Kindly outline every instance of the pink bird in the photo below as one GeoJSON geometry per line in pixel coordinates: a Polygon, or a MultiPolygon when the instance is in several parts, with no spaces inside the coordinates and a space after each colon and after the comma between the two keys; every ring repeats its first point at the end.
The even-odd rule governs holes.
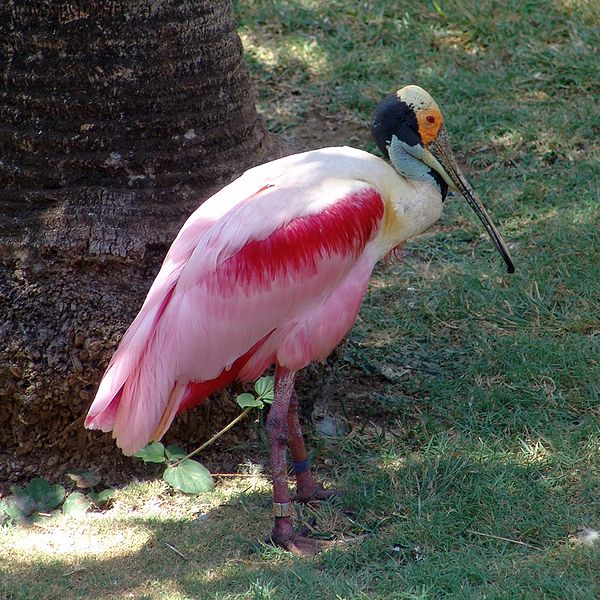
{"type": "Polygon", "coordinates": [[[275,363],[275,397],[267,419],[272,463],[274,528],[270,537],[276,544],[298,554],[312,554],[319,549],[317,542],[294,531],[291,520],[292,506],[287,487],[286,445],[290,451],[297,482],[297,501],[321,500],[331,495],[311,476],[298,416],[294,381],[296,373],[313,361],[323,361],[342,340],[355,321],[374,266],[383,257],[433,224],[440,217],[448,188],[458,189],[475,209],[512,272],[514,268],[504,242],[453,158],[438,106],[427,92],[416,86],[406,86],[380,102],[373,117],[372,133],[388,162],[363,151],[347,147],[328,148],[293,155],[253,168],[203,203],[187,220],[173,243],[137,317],[126,332],[107,369],[85,422],[86,427],[110,431],[125,454],[133,454],[152,440],[160,440],[178,413],[193,407],[234,380],[253,381],[275,363]]]}

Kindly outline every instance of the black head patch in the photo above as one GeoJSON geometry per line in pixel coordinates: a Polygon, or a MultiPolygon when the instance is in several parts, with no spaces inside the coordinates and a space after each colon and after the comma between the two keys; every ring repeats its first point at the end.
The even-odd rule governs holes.
{"type": "Polygon", "coordinates": [[[372,135],[379,148],[386,158],[389,158],[387,146],[390,142],[393,135],[395,135],[410,146],[423,145],[418,130],[418,123],[416,115],[413,109],[405,102],[399,99],[396,94],[391,94],[381,101],[375,110],[372,121],[371,128],[372,135]]]}

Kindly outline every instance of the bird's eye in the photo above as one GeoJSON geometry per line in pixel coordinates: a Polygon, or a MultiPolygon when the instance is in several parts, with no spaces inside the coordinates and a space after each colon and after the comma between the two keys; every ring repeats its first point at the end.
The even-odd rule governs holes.
{"type": "Polygon", "coordinates": [[[431,115],[427,115],[426,117],[426,121],[430,124],[434,124],[435,122],[435,117],[431,115]]]}

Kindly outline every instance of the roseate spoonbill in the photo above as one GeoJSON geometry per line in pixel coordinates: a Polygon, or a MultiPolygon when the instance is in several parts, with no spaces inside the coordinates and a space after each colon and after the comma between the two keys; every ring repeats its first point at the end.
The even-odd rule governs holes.
{"type": "Polygon", "coordinates": [[[333,147],[293,155],[253,168],[203,203],[188,219],[173,243],[137,317],[133,321],[110,362],[84,425],[110,432],[127,455],[164,435],[177,413],[197,405],[212,392],[236,380],[253,381],[275,363],[275,397],[267,419],[272,465],[274,526],[271,537],[275,543],[297,554],[313,554],[318,548],[314,540],[293,531],[291,520],[292,506],[287,487],[286,445],[290,450],[297,482],[297,501],[324,500],[329,494],[311,475],[298,418],[294,381],[296,372],[315,360],[324,360],[353,325],[375,263],[399,245],[432,225],[441,215],[448,188],[460,191],[480,218],[512,273],[514,268],[506,245],[453,157],[439,107],[426,91],[412,84],[387,97],[377,106],[372,123],[373,136],[389,163],[366,152],[348,147],[333,147]]]}

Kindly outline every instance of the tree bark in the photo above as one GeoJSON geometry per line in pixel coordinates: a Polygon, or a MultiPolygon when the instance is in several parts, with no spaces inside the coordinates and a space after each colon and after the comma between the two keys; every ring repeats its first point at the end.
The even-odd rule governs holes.
{"type": "MultiPolygon", "coordinates": [[[[0,482],[36,475],[59,475],[68,467],[99,464],[104,459],[120,465],[119,451],[109,437],[84,431],[82,421],[104,369],[121,336],[139,308],[169,244],[187,216],[209,193],[247,168],[281,153],[254,110],[252,91],[230,2],[219,0],[98,0],[89,3],[75,0],[3,0],[0,11],[0,482]]],[[[217,424],[235,409],[212,404],[176,424],[170,439],[194,442],[217,424]]]]}

